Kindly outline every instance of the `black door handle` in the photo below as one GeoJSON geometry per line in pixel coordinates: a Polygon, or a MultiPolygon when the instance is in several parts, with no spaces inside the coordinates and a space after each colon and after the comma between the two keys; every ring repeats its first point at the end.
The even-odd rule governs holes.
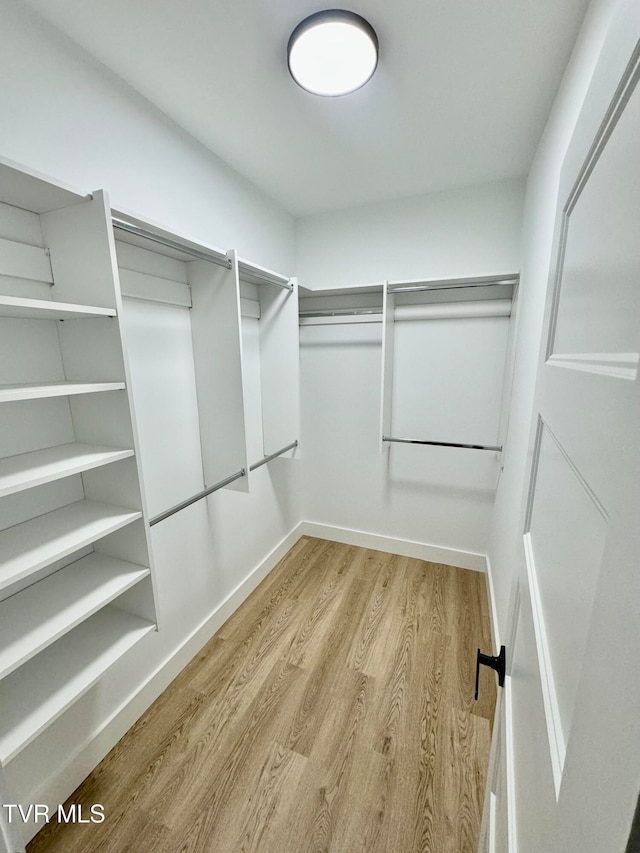
{"type": "Polygon", "coordinates": [[[485,665],[495,670],[498,674],[498,683],[501,688],[504,684],[506,664],[506,657],[505,646],[502,645],[498,656],[492,656],[484,654],[479,649],[477,650],[476,673],[475,696],[475,700],[478,700],[479,684],[479,679],[480,665],[485,665]]]}

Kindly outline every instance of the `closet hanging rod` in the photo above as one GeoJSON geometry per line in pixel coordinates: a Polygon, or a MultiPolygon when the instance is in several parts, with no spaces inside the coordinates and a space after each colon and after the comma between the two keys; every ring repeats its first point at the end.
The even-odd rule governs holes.
{"type": "Polygon", "coordinates": [[[248,283],[261,284],[265,283],[285,289],[289,291],[293,291],[294,286],[291,280],[279,274],[267,269],[256,265],[239,258],[238,263],[239,274],[240,280],[248,283]]]}
{"type": "Polygon", "coordinates": [[[150,519],[149,525],[152,526],[164,520],[196,502],[204,498],[231,483],[245,476],[246,472],[244,468],[238,472],[211,486],[196,494],[190,498],[159,514],[150,519]]]}
{"type": "Polygon", "coordinates": [[[317,310],[299,311],[299,317],[309,317],[313,318],[320,317],[335,317],[373,315],[378,315],[382,314],[382,306],[374,307],[350,309],[317,310]]]}
{"type": "Polygon", "coordinates": [[[464,289],[468,288],[518,284],[519,276],[509,276],[507,277],[473,280],[455,280],[432,282],[421,282],[402,284],[388,284],[387,289],[388,294],[431,291],[455,289],[464,289]]]}
{"type": "Polygon", "coordinates": [[[198,248],[183,244],[176,240],[173,240],[141,227],[117,218],[113,217],[112,222],[113,228],[129,233],[191,256],[198,259],[203,260],[231,269],[232,263],[230,259],[225,255],[216,251],[203,248],[198,248]]]}
{"type": "Polygon", "coordinates": [[[457,448],[481,450],[485,450],[498,452],[502,452],[502,446],[498,446],[475,444],[455,443],[449,442],[407,439],[383,436],[381,441],[386,442],[412,444],[457,448]]]}
{"type": "Polygon", "coordinates": [[[296,440],[272,454],[268,455],[264,457],[259,461],[251,465],[249,470],[253,471],[290,450],[297,448],[299,442],[296,440]]]}

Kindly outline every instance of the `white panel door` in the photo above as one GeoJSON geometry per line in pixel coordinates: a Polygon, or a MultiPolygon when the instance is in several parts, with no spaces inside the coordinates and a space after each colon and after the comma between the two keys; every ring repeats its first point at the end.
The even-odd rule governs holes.
{"type": "MultiPolygon", "coordinates": [[[[535,401],[530,476],[523,521],[523,562],[520,623],[509,663],[512,706],[515,826],[511,825],[510,850],[520,853],[624,853],[640,785],[640,380],[640,3],[619,3],[566,157],[561,176],[556,235],[535,401]]],[[[506,810],[489,795],[487,808],[502,825],[491,828],[481,849],[491,849],[491,841],[505,836],[506,810]]],[[[503,796],[494,784],[493,797],[503,796]]]]}

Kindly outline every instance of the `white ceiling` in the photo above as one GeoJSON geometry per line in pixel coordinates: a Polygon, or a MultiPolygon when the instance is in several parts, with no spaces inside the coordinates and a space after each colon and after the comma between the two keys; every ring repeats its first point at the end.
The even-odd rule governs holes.
{"type": "Polygon", "coordinates": [[[380,64],[369,85],[343,98],[323,99],[304,92],[291,81],[286,64],[286,45],[291,31],[301,19],[325,6],[315,0],[49,0],[27,0],[32,6],[228,163],[296,215],[400,197],[526,174],[589,0],[350,0],[345,6],[369,19],[380,40],[380,64]]]}

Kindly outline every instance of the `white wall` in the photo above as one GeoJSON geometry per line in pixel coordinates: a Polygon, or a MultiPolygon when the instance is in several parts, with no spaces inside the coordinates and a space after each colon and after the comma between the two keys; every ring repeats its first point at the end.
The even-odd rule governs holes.
{"type": "MultiPolygon", "coordinates": [[[[495,454],[479,451],[396,445],[382,456],[378,452],[379,426],[381,343],[381,325],[302,326],[301,330],[302,421],[305,519],[321,524],[407,540],[451,551],[440,555],[441,560],[476,566],[483,563],[456,552],[487,554],[495,486],[500,469],[495,454]]],[[[298,270],[303,287],[336,288],[393,279],[518,271],[523,182],[509,181],[310,217],[298,222],[298,270]]],[[[481,411],[475,419],[471,406],[466,426],[467,442],[488,441],[484,433],[492,413],[481,411]]],[[[424,336],[444,324],[464,348],[465,324],[485,323],[481,320],[423,322],[424,336]]],[[[425,362],[423,351],[406,382],[419,384],[426,371],[439,369],[425,362]]],[[[462,396],[475,394],[470,371],[468,382],[456,375],[457,388],[462,396]]],[[[499,403],[486,403],[494,408],[497,423],[499,403]]]]}
{"type": "Polygon", "coordinates": [[[0,117],[0,154],[72,185],[84,193],[101,187],[108,191],[113,208],[128,209],[169,228],[225,249],[236,248],[241,256],[287,274],[293,274],[295,233],[292,218],[262,193],[207,150],[111,72],[17,0],[0,0],[0,117]]]}
{"type": "MultiPolygon", "coordinates": [[[[63,36],[57,34],[19,3],[0,0],[0,154],[87,191],[105,187],[114,207],[128,209],[174,230],[225,248],[237,248],[242,256],[287,274],[293,273],[295,232],[292,218],[63,36]]],[[[151,529],[157,571],[161,632],[149,636],[102,681],[6,767],[11,793],[26,802],[61,802],[194,653],[215,625],[206,620],[221,605],[226,616],[240,600],[224,605],[226,599],[298,525],[301,515],[296,462],[277,460],[253,473],[251,495],[223,491],[151,529]],[[121,715],[130,698],[175,654],[175,662],[121,715]]],[[[124,313],[149,506],[153,515],[203,487],[188,310],[126,300],[124,313]]],[[[260,383],[256,334],[245,333],[246,359],[252,388],[260,383]]],[[[250,433],[251,448],[262,447],[256,418],[250,433]]]]}
{"type": "Polygon", "coordinates": [[[511,272],[519,268],[524,180],[509,180],[402,199],[301,218],[297,223],[297,274],[303,287],[313,289],[344,287],[379,282],[385,279],[409,279],[425,277],[447,277],[511,272]]]}

